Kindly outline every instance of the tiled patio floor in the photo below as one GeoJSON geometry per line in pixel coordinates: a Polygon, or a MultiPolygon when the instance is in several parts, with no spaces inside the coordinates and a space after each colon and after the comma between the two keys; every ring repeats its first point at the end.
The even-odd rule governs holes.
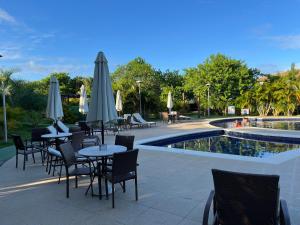
{"type": "MultiPolygon", "coordinates": [[[[287,200],[292,224],[299,224],[300,218],[300,158],[294,159],[279,165],[275,165],[193,156],[164,152],[140,150],[139,159],[139,201],[135,203],[133,184],[129,181],[127,191],[124,195],[118,185],[116,191],[116,208],[112,209],[110,200],[100,200],[96,197],[85,196],[84,193],[89,182],[87,178],[80,180],[80,187],[75,190],[73,181],[71,184],[70,199],[65,199],[65,183],[57,184],[56,177],[48,176],[45,172],[45,168],[38,164],[31,165],[31,157],[25,172],[14,167],[15,160],[11,159],[0,168],[0,224],[7,225],[37,225],[56,224],[60,225],[81,224],[91,224],[108,225],[119,224],[134,225],[167,224],[174,225],[201,224],[204,205],[212,186],[211,168],[218,168],[237,171],[276,174],[280,174],[281,197],[287,200]]],[[[205,126],[200,123],[192,123],[188,124],[178,124],[169,126],[161,125],[155,128],[147,129],[136,129],[126,133],[133,133],[139,139],[178,132],[193,130],[205,126]]],[[[106,136],[107,143],[113,142],[115,136],[106,136]]]]}

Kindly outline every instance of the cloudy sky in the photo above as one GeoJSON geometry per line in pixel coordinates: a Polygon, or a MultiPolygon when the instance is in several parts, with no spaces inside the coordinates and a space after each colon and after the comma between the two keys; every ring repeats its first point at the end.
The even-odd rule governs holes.
{"type": "Polygon", "coordinates": [[[293,61],[300,67],[300,13],[300,0],[188,0],[184,1],[164,0],[133,0],[123,1],[111,0],[107,1],[97,0],[76,1],[72,0],[53,0],[49,1],[33,0],[0,0],[0,54],[4,56],[0,60],[0,68],[15,68],[19,70],[14,77],[29,80],[36,80],[44,77],[51,72],[69,72],[71,76],[82,75],[91,75],[93,71],[93,63],[98,51],[104,51],[109,61],[110,70],[113,71],[118,65],[123,64],[138,56],[143,57],[157,69],[166,70],[179,70],[199,64],[209,55],[215,53],[223,53],[235,58],[243,60],[250,66],[258,68],[265,72],[274,72],[287,69],[293,61]]]}

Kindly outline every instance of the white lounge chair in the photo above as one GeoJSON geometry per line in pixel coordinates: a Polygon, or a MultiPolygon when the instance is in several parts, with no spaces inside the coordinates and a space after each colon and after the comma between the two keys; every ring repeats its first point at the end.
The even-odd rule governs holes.
{"type": "Polygon", "coordinates": [[[134,113],[133,116],[136,120],[144,125],[150,126],[151,128],[152,125],[156,125],[156,122],[149,122],[143,119],[143,117],[138,113],[134,113]]]}
{"type": "Polygon", "coordinates": [[[65,133],[69,133],[70,129],[61,121],[60,120],[57,122],[57,126],[65,133]]]}

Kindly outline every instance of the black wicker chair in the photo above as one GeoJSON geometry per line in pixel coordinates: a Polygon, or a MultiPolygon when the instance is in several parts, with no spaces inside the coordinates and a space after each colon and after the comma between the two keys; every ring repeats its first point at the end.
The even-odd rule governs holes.
{"type": "Polygon", "coordinates": [[[116,135],[115,140],[115,145],[119,145],[123,146],[127,148],[127,150],[131,150],[133,149],[135,136],[130,136],[120,135],[116,135]]]}
{"type": "Polygon", "coordinates": [[[91,128],[87,125],[86,121],[79,121],[78,124],[82,132],[83,131],[86,133],[84,134],[91,135],[91,128]]]}
{"type": "Polygon", "coordinates": [[[286,202],[279,199],[279,176],[275,175],[264,175],[241,173],[225,171],[214,169],[212,171],[214,182],[215,191],[211,192],[206,204],[203,217],[203,225],[208,225],[209,212],[213,202],[213,225],[290,225],[290,221],[286,202]]]}
{"type": "MultiPolygon", "coordinates": [[[[78,185],[78,176],[84,175],[88,175],[90,176],[91,184],[92,182],[92,177],[94,170],[90,162],[88,167],[82,167],[78,167],[79,163],[82,166],[82,163],[77,161],[74,150],[70,142],[68,141],[69,142],[60,145],[60,148],[65,167],[66,177],[66,197],[69,198],[69,177],[71,176],[75,176],[75,186],[77,189],[78,185]],[[71,168],[74,167],[73,169],[71,168]]],[[[93,193],[93,188],[92,191],[93,193]]]]}
{"type": "Polygon", "coordinates": [[[42,153],[42,163],[44,163],[45,157],[47,153],[47,149],[46,146],[47,144],[45,139],[41,137],[42,135],[50,133],[48,132],[50,131],[46,128],[33,128],[31,132],[31,145],[32,145],[36,148],[37,148],[41,149],[42,153]]]}
{"type": "MultiPolygon", "coordinates": [[[[114,154],[113,157],[112,169],[108,171],[102,171],[101,175],[105,180],[106,198],[108,198],[108,181],[110,181],[112,185],[112,206],[114,209],[115,203],[114,199],[115,197],[114,188],[116,183],[123,183],[122,188],[124,193],[126,191],[125,182],[126,181],[134,179],[135,181],[135,197],[137,202],[138,200],[137,178],[137,164],[138,150],[130,150],[132,151],[128,151],[114,154]]],[[[101,179],[99,179],[99,190],[101,187],[101,179]]]]}
{"type": "Polygon", "coordinates": [[[32,155],[33,161],[35,164],[35,158],[34,154],[36,153],[40,153],[42,158],[42,152],[40,148],[35,148],[32,144],[28,144],[28,142],[29,141],[25,140],[25,145],[20,135],[18,135],[14,134],[10,136],[14,139],[13,140],[16,150],[16,168],[18,168],[18,157],[19,155],[23,155],[24,156],[23,163],[23,170],[25,170],[25,164],[28,159],[28,155],[32,155]]]}

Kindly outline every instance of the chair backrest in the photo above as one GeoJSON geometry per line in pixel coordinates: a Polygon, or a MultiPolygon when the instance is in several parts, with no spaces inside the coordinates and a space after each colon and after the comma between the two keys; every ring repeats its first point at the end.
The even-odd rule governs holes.
{"type": "Polygon", "coordinates": [[[146,123],[148,122],[144,120],[142,116],[138,113],[134,113],[133,115],[136,120],[141,123],[146,123]]]}
{"type": "Polygon", "coordinates": [[[81,132],[73,132],[71,138],[71,143],[73,148],[75,152],[76,152],[83,148],[82,147],[83,140],[85,136],[85,132],[83,131],[79,131],[81,132]]]}
{"type": "Polygon", "coordinates": [[[56,128],[52,125],[48,126],[47,128],[51,134],[56,134],[57,132],[56,128]]]}
{"type": "Polygon", "coordinates": [[[31,132],[31,141],[38,142],[44,141],[44,139],[40,136],[42,135],[50,133],[48,132],[50,131],[46,128],[33,128],[31,132]]]}
{"type": "Polygon", "coordinates": [[[62,121],[58,120],[57,123],[58,128],[60,128],[63,132],[68,133],[69,133],[69,129],[62,121]]]}
{"type": "Polygon", "coordinates": [[[69,167],[73,165],[77,162],[74,150],[72,146],[70,141],[69,141],[65,143],[60,145],[60,149],[63,159],[64,163],[66,167],[69,167]]]}
{"type": "Polygon", "coordinates": [[[131,121],[132,117],[130,115],[126,117],[126,120],[127,124],[131,124],[131,121]]]}
{"type": "Polygon", "coordinates": [[[218,218],[219,224],[226,225],[231,225],[235,224],[242,225],[277,225],[279,201],[279,176],[275,175],[265,175],[241,173],[212,169],[215,191],[215,207],[218,218]]]}
{"type": "Polygon", "coordinates": [[[124,114],[123,116],[126,121],[128,118],[129,116],[130,118],[131,114],[124,114]]]}
{"type": "Polygon", "coordinates": [[[120,176],[125,175],[131,172],[135,172],[136,170],[137,165],[138,149],[134,150],[120,153],[116,153],[113,155],[112,174],[114,176],[120,176]]]}
{"type": "Polygon", "coordinates": [[[85,133],[90,133],[91,128],[89,127],[85,121],[79,121],[79,123],[78,123],[80,128],[82,129],[80,130],[87,132],[85,133]]]}
{"type": "Polygon", "coordinates": [[[20,135],[12,134],[11,136],[13,139],[14,144],[16,148],[16,150],[25,150],[25,148],[24,144],[20,135]]]}
{"type": "Polygon", "coordinates": [[[116,135],[115,140],[115,145],[119,145],[123,146],[127,148],[127,150],[132,150],[133,148],[135,136],[130,136],[120,135],[116,135]]]}

